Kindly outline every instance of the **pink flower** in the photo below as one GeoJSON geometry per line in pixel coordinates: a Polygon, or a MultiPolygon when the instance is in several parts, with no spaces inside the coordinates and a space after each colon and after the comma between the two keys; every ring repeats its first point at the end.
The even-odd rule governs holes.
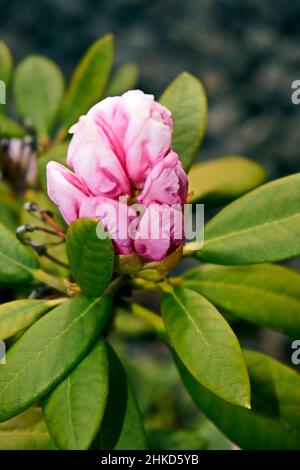
{"type": "Polygon", "coordinates": [[[175,236],[177,227],[182,226],[182,209],[187,197],[188,185],[187,178],[177,155],[171,148],[173,126],[170,111],[155,101],[154,97],[135,89],[119,97],[107,98],[96,105],[69,130],[73,135],[68,151],[67,162],[73,172],[54,162],[50,162],[47,167],[48,196],[59,208],[68,225],[80,217],[90,217],[99,219],[109,233],[115,245],[117,254],[129,254],[134,250],[147,259],[159,261],[184,241],[182,227],[179,231],[179,237],[175,236]],[[145,232],[152,218],[156,222],[159,233],[155,239],[145,232]],[[127,204],[138,201],[146,211],[139,221],[135,210],[127,204]],[[137,228],[135,236],[128,230],[131,226],[137,228]],[[120,218],[116,218],[114,214],[119,214],[120,218]]]}

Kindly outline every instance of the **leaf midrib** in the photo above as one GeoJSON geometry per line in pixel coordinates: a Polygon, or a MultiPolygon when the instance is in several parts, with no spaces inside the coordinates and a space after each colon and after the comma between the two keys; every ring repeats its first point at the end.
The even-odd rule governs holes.
{"type": "MultiPolygon", "coordinates": [[[[253,232],[262,228],[263,227],[270,226],[275,224],[279,224],[283,221],[299,216],[300,216],[300,212],[298,212],[286,217],[282,217],[271,222],[266,222],[235,231],[233,231],[227,234],[211,238],[212,239],[205,240],[205,242],[203,250],[210,244],[211,244],[233,237],[241,235],[239,234],[244,234],[249,232],[253,232]]],[[[200,254],[202,250],[199,250],[200,254]]]]}
{"type": "MultiPolygon", "coordinates": [[[[173,290],[171,294],[175,299],[178,303],[181,309],[185,312],[187,316],[190,320],[194,326],[197,331],[199,332],[205,343],[210,349],[211,347],[211,346],[209,342],[208,343],[203,333],[200,329],[199,327],[184,305],[180,300],[173,290]]],[[[212,354],[216,359],[214,352],[212,351],[213,354],[212,354]]]]}
{"type": "Polygon", "coordinates": [[[285,300],[292,301],[299,304],[298,307],[300,304],[300,300],[293,296],[289,296],[288,294],[275,292],[275,291],[263,289],[258,287],[231,283],[226,283],[221,281],[203,280],[197,280],[187,279],[191,284],[193,283],[198,284],[198,283],[202,285],[214,285],[218,287],[229,288],[237,289],[245,291],[249,291],[259,292],[261,296],[265,293],[278,297],[282,297],[285,300]]]}
{"type": "Polygon", "coordinates": [[[12,263],[28,272],[32,275],[33,271],[38,268],[31,268],[26,265],[21,263],[14,258],[12,258],[6,255],[1,251],[0,252],[0,258],[1,256],[6,260],[7,260],[12,263]]]}

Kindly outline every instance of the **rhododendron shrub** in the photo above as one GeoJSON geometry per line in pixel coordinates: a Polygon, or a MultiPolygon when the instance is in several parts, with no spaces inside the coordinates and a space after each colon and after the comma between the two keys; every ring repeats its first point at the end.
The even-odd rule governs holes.
{"type": "MultiPolygon", "coordinates": [[[[212,433],[171,427],[169,423],[180,423],[180,409],[166,424],[154,425],[165,417],[174,400],[174,385],[180,380],[201,412],[201,426],[208,425],[204,414],[235,444],[244,449],[300,449],[300,379],[296,371],[261,352],[243,348],[243,336],[249,325],[277,331],[294,340],[300,336],[300,274],[278,263],[300,255],[300,173],[269,182],[263,168],[245,157],[233,155],[195,163],[205,131],[207,116],[207,103],[204,89],[198,78],[186,72],[179,75],[158,98],[137,88],[138,70],[134,64],[125,64],[111,74],[113,59],[113,38],[107,35],[93,44],[76,69],[67,87],[60,69],[51,61],[41,56],[29,56],[14,68],[11,54],[5,43],[0,43],[0,79],[6,82],[10,105],[0,108],[0,298],[0,449],[150,449],[207,448],[214,445],[204,437],[212,433]],[[198,204],[205,205],[204,245],[201,236],[189,239],[186,230],[185,205],[197,212],[198,204]],[[149,409],[158,410],[156,420],[149,419],[149,409]]],[[[192,405],[183,397],[183,404],[174,407],[188,409],[192,405]]]]}

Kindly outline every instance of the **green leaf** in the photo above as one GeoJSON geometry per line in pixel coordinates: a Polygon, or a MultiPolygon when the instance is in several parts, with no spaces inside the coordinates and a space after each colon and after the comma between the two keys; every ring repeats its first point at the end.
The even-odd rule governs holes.
{"type": "Polygon", "coordinates": [[[43,397],[63,379],[73,367],[77,365],[83,358],[101,332],[110,313],[111,301],[109,297],[90,299],[83,297],[76,297],[59,306],[43,317],[28,330],[24,334],[8,351],[6,358],[7,363],[0,371],[0,421],[4,421],[20,413],[43,397]]]}
{"type": "Polygon", "coordinates": [[[99,432],[91,448],[99,450],[143,450],[147,449],[146,438],[141,416],[133,390],[125,371],[119,359],[111,346],[107,343],[107,351],[109,367],[109,390],[108,401],[103,421],[99,432]]]}
{"type": "MultiPolygon", "coordinates": [[[[300,254],[300,172],[264,185],[245,195],[232,203],[215,216],[205,227],[205,240],[204,247],[195,254],[198,258],[205,261],[218,264],[251,264],[284,260],[300,254]]],[[[197,248],[192,242],[186,245],[187,250],[197,248]]]]}
{"type": "Polygon", "coordinates": [[[47,191],[46,172],[46,168],[47,164],[51,161],[55,161],[67,167],[66,161],[68,148],[69,143],[62,143],[53,146],[45,153],[39,158],[38,163],[38,178],[39,182],[44,190],[47,191]]]}
{"type": "Polygon", "coordinates": [[[219,205],[227,203],[239,197],[260,185],[264,183],[266,179],[266,174],[263,168],[258,164],[244,157],[238,156],[227,156],[208,161],[194,164],[191,169],[188,175],[189,179],[189,192],[192,193],[191,202],[200,202],[204,204],[215,205],[219,205]]]}
{"type": "Polygon", "coordinates": [[[13,211],[11,209],[7,204],[0,202],[0,223],[2,224],[12,232],[15,233],[17,226],[19,225],[18,220],[19,220],[17,214],[13,211]]]}
{"type": "Polygon", "coordinates": [[[208,299],[217,306],[228,311],[245,320],[261,326],[267,327],[294,337],[300,337],[300,277],[299,273],[284,267],[273,265],[264,265],[243,266],[239,267],[229,266],[203,265],[185,273],[184,286],[194,290],[208,299]]]}
{"type": "Polygon", "coordinates": [[[20,284],[30,282],[33,280],[33,271],[41,266],[34,252],[20,243],[16,238],[5,226],[0,223],[0,285],[5,285],[20,284]]]}
{"type": "Polygon", "coordinates": [[[7,85],[10,79],[12,71],[12,67],[13,63],[11,51],[10,50],[4,41],[0,41],[0,80],[4,81],[6,85],[7,85]]]}
{"type": "Polygon", "coordinates": [[[88,354],[77,366],[43,401],[43,410],[46,422],[51,435],[59,448],[67,450],[84,450],[89,448],[99,430],[104,413],[108,394],[108,367],[106,349],[104,341],[100,339],[88,354]]]}
{"type": "Polygon", "coordinates": [[[112,35],[106,35],[98,40],[89,48],[76,69],[71,80],[64,102],[62,112],[62,128],[60,131],[60,137],[63,138],[66,134],[70,126],[76,122],[81,115],[86,114],[90,107],[95,104],[101,97],[105,88],[110,72],[113,60],[113,39],[112,35]]]}
{"type": "Polygon", "coordinates": [[[4,340],[14,335],[20,331],[29,327],[30,326],[43,315],[57,304],[57,300],[35,300],[28,299],[24,300],[17,300],[0,305],[0,339],[4,340]]]}
{"type": "Polygon", "coordinates": [[[10,420],[0,424],[0,450],[55,450],[56,448],[54,443],[50,437],[40,409],[39,407],[34,407],[15,417],[10,420]]]}
{"type": "Polygon", "coordinates": [[[12,195],[9,187],[2,181],[0,184],[0,223],[2,224],[11,231],[15,234],[16,229],[19,224],[20,226],[20,205],[18,199],[16,199],[15,195],[12,195]]]}
{"type": "Polygon", "coordinates": [[[137,65],[133,63],[125,63],[119,67],[114,75],[110,81],[105,92],[105,96],[110,97],[117,96],[121,95],[127,91],[135,88],[139,78],[139,69],[137,65]]]}
{"type": "Polygon", "coordinates": [[[252,351],[244,351],[250,377],[252,396],[252,409],[248,410],[229,404],[210,392],[198,383],[187,370],[177,357],[176,360],[182,380],[193,399],[198,406],[231,440],[244,449],[253,450],[298,450],[300,439],[300,378],[299,374],[275,360],[263,354],[252,351]]]}
{"type": "Polygon", "coordinates": [[[175,151],[178,153],[185,170],[189,169],[194,159],[198,152],[206,129],[207,113],[207,101],[205,91],[200,81],[195,77],[187,72],[183,72],[169,85],[161,97],[160,102],[171,111],[174,124],[174,131],[172,145],[175,151]]]}
{"type": "Polygon", "coordinates": [[[99,239],[96,232],[97,226],[100,222],[95,220],[82,218],[70,225],[67,234],[67,251],[71,272],[74,279],[79,285],[84,294],[93,297],[100,295],[107,287],[112,277],[114,262],[114,252],[112,243],[109,237],[103,239],[99,239]]]}
{"type": "Polygon", "coordinates": [[[167,332],[178,355],[188,369],[198,381],[222,398],[237,405],[246,407],[250,407],[250,389],[247,371],[238,341],[230,327],[225,320],[211,303],[199,294],[189,289],[177,287],[164,294],[162,302],[162,313],[167,332]]]}
{"type": "Polygon", "coordinates": [[[32,55],[23,60],[17,68],[14,81],[14,95],[17,108],[23,119],[27,121],[37,130],[41,137],[47,136],[53,125],[60,105],[64,90],[64,81],[60,70],[55,63],[44,57],[32,55]]]}
{"type": "Polygon", "coordinates": [[[20,137],[20,138],[25,136],[26,132],[22,126],[20,124],[15,121],[9,118],[3,114],[0,114],[0,136],[7,137],[20,137]]]}

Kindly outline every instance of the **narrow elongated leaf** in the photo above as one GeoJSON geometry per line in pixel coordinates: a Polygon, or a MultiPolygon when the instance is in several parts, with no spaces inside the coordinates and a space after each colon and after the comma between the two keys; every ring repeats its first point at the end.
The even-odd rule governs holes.
{"type": "Polygon", "coordinates": [[[177,357],[177,363],[181,377],[187,389],[198,406],[231,440],[244,449],[253,450],[298,450],[300,439],[300,376],[296,372],[273,359],[263,354],[252,351],[244,351],[250,378],[252,394],[252,409],[248,410],[229,404],[212,393],[199,384],[187,370],[177,357]]]}
{"type": "Polygon", "coordinates": [[[47,425],[51,435],[59,448],[67,450],[83,450],[89,448],[99,429],[103,416],[107,400],[108,392],[108,366],[105,342],[101,338],[87,355],[77,366],[43,401],[43,410],[47,425]]]}
{"type": "Polygon", "coordinates": [[[43,418],[40,407],[31,407],[30,409],[6,422],[0,424],[0,450],[55,450],[56,447],[50,436],[43,418]]]}
{"type": "Polygon", "coordinates": [[[247,371],[238,341],[230,327],[225,320],[211,303],[199,294],[189,289],[178,287],[168,293],[164,294],[162,304],[162,313],[167,332],[178,355],[188,369],[198,381],[222,398],[237,405],[246,407],[250,407],[250,389],[247,371]]]}
{"type": "Polygon", "coordinates": [[[70,126],[76,122],[81,115],[86,114],[90,107],[96,103],[101,97],[107,82],[113,61],[113,37],[109,34],[98,40],[89,48],[76,69],[70,83],[63,106],[62,115],[62,128],[59,136],[64,137],[70,126]]]}
{"type": "Polygon", "coordinates": [[[67,234],[67,251],[71,272],[75,280],[79,285],[84,294],[92,297],[99,295],[106,289],[112,277],[114,261],[114,252],[112,243],[109,237],[102,239],[98,238],[96,230],[99,222],[92,219],[86,219],[82,218],[70,225],[67,234]]]}
{"type": "Polygon", "coordinates": [[[9,230],[0,223],[0,285],[20,284],[21,283],[33,281],[33,270],[40,267],[39,261],[33,251],[23,246],[9,230]]]}
{"type": "Polygon", "coordinates": [[[48,134],[52,127],[60,105],[64,89],[64,81],[60,70],[55,63],[44,57],[40,56],[30,56],[21,62],[16,71],[14,85],[14,95],[17,108],[23,119],[31,123],[42,137],[48,134]]]}
{"type": "Polygon", "coordinates": [[[38,163],[38,178],[41,185],[46,192],[47,187],[46,178],[46,167],[49,161],[55,161],[67,167],[66,160],[67,157],[68,143],[58,144],[53,146],[45,153],[39,158],[38,163]]]}
{"type": "Polygon", "coordinates": [[[4,115],[5,114],[0,114],[0,136],[7,137],[24,137],[26,133],[24,129],[20,124],[4,115]]]}
{"type": "Polygon", "coordinates": [[[6,359],[7,364],[0,371],[0,421],[4,421],[20,413],[40,399],[59,383],[73,367],[77,365],[87,352],[104,326],[110,312],[111,304],[111,299],[107,297],[95,299],[90,299],[83,297],[76,297],[56,308],[37,322],[9,349],[6,359]]]}
{"type": "Polygon", "coordinates": [[[109,368],[109,391],[108,402],[100,430],[91,448],[99,450],[142,450],[147,449],[145,433],[140,413],[132,386],[119,359],[111,346],[107,343],[107,349],[109,368]]]}
{"type": "Polygon", "coordinates": [[[139,77],[139,69],[137,65],[133,63],[125,63],[118,68],[116,72],[113,76],[104,94],[108,97],[119,96],[126,92],[126,91],[131,90],[135,88],[139,77]]]}
{"type": "Polygon", "coordinates": [[[14,335],[20,331],[28,327],[44,314],[52,308],[58,302],[55,300],[33,300],[28,299],[24,300],[18,300],[3,304],[0,307],[0,340],[4,340],[14,335]]]}
{"type": "Polygon", "coordinates": [[[247,321],[279,331],[293,337],[300,337],[300,277],[299,273],[281,266],[264,264],[249,266],[229,266],[204,265],[185,273],[184,285],[208,298],[211,302],[247,321]]]}
{"type": "Polygon", "coordinates": [[[238,156],[227,156],[209,161],[194,164],[191,169],[188,175],[189,179],[189,191],[192,195],[191,202],[199,202],[210,205],[218,205],[227,203],[239,197],[260,185],[264,183],[266,179],[266,174],[263,168],[258,164],[244,157],[238,156]]]}
{"type": "Polygon", "coordinates": [[[207,101],[205,91],[200,81],[195,77],[187,72],[183,72],[169,85],[161,97],[160,102],[171,111],[174,124],[174,131],[172,143],[174,150],[178,153],[185,170],[189,169],[193,160],[198,152],[206,129],[207,113],[207,101]]]}
{"type": "Polygon", "coordinates": [[[7,85],[10,79],[12,70],[12,56],[10,50],[4,41],[0,41],[0,80],[4,81],[6,85],[7,85]]]}
{"type": "MultiPolygon", "coordinates": [[[[205,240],[204,247],[195,254],[202,260],[218,264],[251,264],[284,260],[300,254],[300,172],[264,185],[245,195],[232,203],[215,216],[205,227],[205,240]]],[[[186,246],[187,250],[193,248],[197,249],[193,242],[186,246]]]]}

